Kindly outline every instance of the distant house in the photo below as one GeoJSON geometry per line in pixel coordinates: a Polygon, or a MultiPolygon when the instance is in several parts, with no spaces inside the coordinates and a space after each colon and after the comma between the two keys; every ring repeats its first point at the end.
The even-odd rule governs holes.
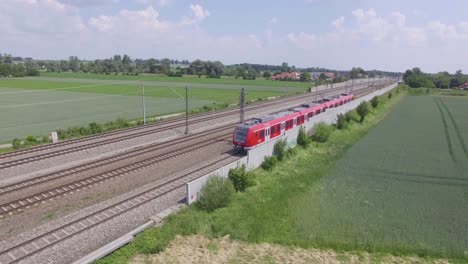
{"type": "Polygon", "coordinates": [[[466,82],[458,87],[460,88],[458,89],[463,90],[468,90],[468,82],[466,82]]]}
{"type": "Polygon", "coordinates": [[[300,78],[301,73],[297,72],[285,72],[278,74],[271,77],[272,80],[299,80],[300,78]]]}
{"type": "Polygon", "coordinates": [[[327,78],[334,79],[336,77],[335,73],[331,72],[325,72],[323,73],[327,78]]]}
{"type": "Polygon", "coordinates": [[[319,79],[322,74],[328,79],[332,79],[336,78],[336,74],[332,72],[311,72],[311,77],[314,79],[319,79]]]}

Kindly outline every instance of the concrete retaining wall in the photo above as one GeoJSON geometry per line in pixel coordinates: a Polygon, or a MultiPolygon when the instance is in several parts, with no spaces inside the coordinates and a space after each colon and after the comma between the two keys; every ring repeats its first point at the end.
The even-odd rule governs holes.
{"type": "MultiPolygon", "coordinates": [[[[191,182],[187,183],[187,202],[190,204],[194,202],[198,199],[201,189],[211,176],[227,177],[230,169],[239,167],[245,165],[248,170],[251,170],[259,167],[263,161],[265,157],[273,155],[273,149],[276,142],[281,139],[286,139],[289,147],[296,145],[296,140],[299,130],[299,126],[287,131],[282,135],[271,140],[253,149],[248,151],[247,156],[240,159],[219,169],[197,179],[191,182]]],[[[356,99],[342,106],[330,109],[325,112],[311,118],[307,122],[302,125],[309,132],[317,123],[322,122],[329,124],[334,124],[336,122],[338,114],[343,114],[356,108],[362,101],[370,101],[375,96],[379,96],[395,88],[398,84],[393,84],[389,86],[375,91],[362,97],[356,99]]]]}

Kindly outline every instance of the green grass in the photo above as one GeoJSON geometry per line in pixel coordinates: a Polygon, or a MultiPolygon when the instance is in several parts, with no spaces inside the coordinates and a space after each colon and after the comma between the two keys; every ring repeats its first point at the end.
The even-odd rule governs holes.
{"type": "MultiPolygon", "coordinates": [[[[82,93],[109,94],[120,95],[141,96],[141,86],[137,83],[131,85],[105,82],[85,83],[79,81],[75,82],[71,82],[44,80],[6,79],[0,79],[0,95],[7,96],[15,96],[19,97],[23,94],[30,93],[31,90],[38,91],[60,91],[82,93]],[[27,91],[14,93],[2,91],[6,88],[14,88],[27,89],[27,91]]],[[[189,90],[190,99],[201,100],[207,100],[214,101],[218,103],[237,103],[240,92],[240,89],[224,89],[191,87],[189,90]]],[[[145,96],[151,97],[174,98],[181,98],[185,96],[185,87],[165,87],[151,86],[145,85],[145,96]]],[[[284,91],[277,89],[273,90],[261,89],[257,90],[253,89],[247,89],[247,100],[253,100],[259,98],[264,98],[284,95],[284,91]]]]}
{"type": "Polygon", "coordinates": [[[232,77],[223,77],[219,79],[202,77],[203,78],[198,78],[198,76],[188,75],[184,75],[184,77],[168,77],[163,75],[153,74],[141,74],[137,76],[126,76],[121,74],[117,75],[112,74],[110,75],[106,75],[87,73],[74,73],[68,72],[62,73],[40,72],[42,77],[71,78],[95,79],[106,80],[143,80],[150,81],[173,82],[191,83],[212,84],[221,84],[244,85],[261,86],[284,87],[295,87],[306,88],[310,87],[310,83],[286,81],[273,81],[260,78],[256,80],[250,80],[236,79],[232,77]]]}
{"type": "MultiPolygon", "coordinates": [[[[275,243],[285,245],[295,245],[307,248],[312,247],[332,247],[338,250],[363,250],[354,244],[344,245],[314,240],[310,235],[304,236],[303,215],[298,214],[298,204],[305,200],[312,208],[317,201],[309,199],[311,187],[320,186],[322,179],[330,178],[325,176],[334,168],[335,164],[343,155],[354,144],[386,116],[401,97],[401,92],[389,102],[386,100],[368,116],[362,125],[353,123],[348,129],[335,131],[327,143],[314,143],[306,149],[297,147],[297,154],[280,163],[270,172],[259,169],[255,170],[253,174],[257,184],[242,193],[237,193],[234,200],[230,206],[211,213],[203,212],[192,206],[169,218],[161,228],[152,228],[145,231],[131,243],[96,263],[126,263],[136,254],[150,254],[162,251],[177,234],[182,235],[201,234],[211,237],[230,235],[231,238],[254,243],[261,242],[275,243]]],[[[384,248],[382,255],[396,252],[384,248]]],[[[318,218],[320,215],[307,215],[308,219],[318,218]]],[[[333,232],[334,226],[328,226],[328,231],[333,232]]],[[[357,236],[355,240],[360,240],[362,236],[357,236]]]]}
{"type": "Polygon", "coordinates": [[[14,150],[12,147],[7,147],[9,148],[0,148],[0,154],[10,152],[14,150]]]}

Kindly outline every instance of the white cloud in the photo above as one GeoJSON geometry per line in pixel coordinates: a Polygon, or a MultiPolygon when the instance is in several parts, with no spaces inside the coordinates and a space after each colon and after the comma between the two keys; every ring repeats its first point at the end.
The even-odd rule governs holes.
{"type": "Polygon", "coordinates": [[[343,28],[343,27],[345,20],[344,16],[342,16],[332,22],[333,27],[337,29],[338,30],[342,30],[343,28]]]}
{"type": "Polygon", "coordinates": [[[190,7],[191,10],[193,14],[193,16],[197,21],[201,21],[203,20],[210,15],[210,12],[202,7],[201,5],[195,5],[191,4],[190,7]]]}
{"type": "Polygon", "coordinates": [[[406,21],[406,16],[405,16],[399,12],[392,12],[391,15],[391,17],[394,23],[395,24],[400,27],[403,27],[405,25],[406,21]]]}
{"type": "Polygon", "coordinates": [[[151,6],[143,10],[136,11],[122,10],[115,16],[106,16],[102,15],[97,17],[93,17],[89,19],[89,27],[101,32],[125,34],[128,35],[134,33],[142,33],[151,34],[164,32],[170,29],[171,25],[169,22],[161,21],[159,17],[159,13],[151,6]]]}

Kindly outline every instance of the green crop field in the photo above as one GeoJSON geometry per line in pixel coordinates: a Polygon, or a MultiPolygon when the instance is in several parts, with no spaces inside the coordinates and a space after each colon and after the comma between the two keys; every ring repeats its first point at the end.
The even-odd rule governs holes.
{"type": "Polygon", "coordinates": [[[184,75],[184,77],[168,77],[164,75],[148,74],[141,74],[137,76],[119,75],[110,74],[110,75],[95,74],[89,73],[73,73],[69,72],[63,73],[41,72],[41,77],[64,78],[89,79],[112,80],[140,80],[160,82],[166,82],[198,84],[234,85],[251,86],[283,87],[291,87],[302,88],[304,89],[310,87],[310,83],[305,82],[283,81],[272,81],[261,78],[256,80],[250,80],[236,79],[232,77],[223,77],[218,79],[214,78],[208,78],[204,77],[198,78],[198,76],[190,75],[184,75]]]}
{"type": "Polygon", "coordinates": [[[464,98],[428,96],[407,96],[388,117],[345,153],[329,176],[323,178],[307,193],[294,200],[297,204],[294,213],[302,234],[309,240],[332,245],[349,245],[395,252],[415,252],[422,255],[431,254],[463,257],[468,255],[468,156],[467,152],[468,134],[468,100],[464,98]]]}
{"type": "MultiPolygon", "coordinates": [[[[6,142],[29,135],[44,135],[58,128],[64,128],[77,125],[86,125],[92,122],[101,122],[114,120],[120,117],[125,118],[142,118],[141,85],[139,81],[131,80],[104,80],[44,78],[31,79],[27,78],[18,78],[16,79],[0,79],[0,142],[6,142]]],[[[145,102],[148,115],[159,115],[183,111],[185,107],[185,84],[175,83],[145,81],[145,102]]],[[[189,104],[191,109],[218,104],[237,104],[241,86],[235,85],[198,84],[189,84],[189,104]]],[[[278,87],[254,86],[246,86],[248,100],[284,95],[284,91],[278,87]]]]}

